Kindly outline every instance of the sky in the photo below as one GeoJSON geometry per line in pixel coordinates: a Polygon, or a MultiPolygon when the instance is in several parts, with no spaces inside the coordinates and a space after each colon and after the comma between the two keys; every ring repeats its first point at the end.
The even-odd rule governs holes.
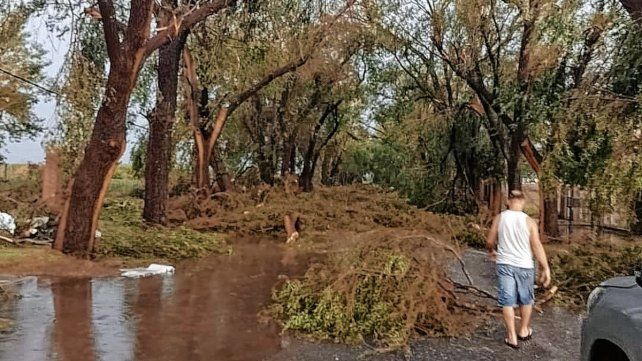
{"type": "MultiPolygon", "coordinates": [[[[27,32],[32,35],[32,39],[40,43],[46,52],[43,60],[50,63],[44,70],[44,75],[48,78],[54,78],[57,74],[63,62],[68,45],[69,38],[59,39],[49,33],[43,23],[43,19],[35,17],[29,20],[27,27],[27,32]]],[[[7,144],[3,151],[5,155],[7,163],[41,163],[44,159],[44,151],[42,144],[45,134],[41,134],[33,140],[26,139],[21,141],[7,144]]],[[[55,111],[55,99],[51,97],[48,99],[42,98],[39,103],[35,105],[34,110],[35,114],[43,120],[42,125],[47,129],[52,129],[55,125],[56,120],[55,111]]]]}
{"type": "MultiPolygon", "coordinates": [[[[47,97],[43,96],[34,108],[34,112],[42,121],[41,125],[46,129],[34,139],[24,139],[18,142],[8,143],[2,151],[6,158],[6,162],[10,164],[17,163],[40,163],[44,161],[44,157],[45,151],[42,145],[46,134],[55,127],[58,120],[56,114],[56,101],[54,97],[47,97]]],[[[27,32],[32,36],[32,40],[34,40],[40,44],[46,52],[42,60],[50,64],[44,68],[44,75],[49,79],[55,79],[59,72],[65,60],[65,56],[69,46],[69,34],[59,38],[48,31],[44,23],[44,19],[37,17],[32,17],[27,24],[27,32]]],[[[129,162],[131,152],[132,144],[128,143],[126,151],[120,162],[129,162]]],[[[127,140],[132,140],[134,136],[129,136],[127,140]]],[[[136,123],[140,122],[137,118],[136,123]]]]}

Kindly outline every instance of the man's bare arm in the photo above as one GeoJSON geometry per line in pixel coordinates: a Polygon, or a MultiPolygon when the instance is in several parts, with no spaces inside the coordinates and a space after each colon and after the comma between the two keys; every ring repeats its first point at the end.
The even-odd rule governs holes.
{"type": "Polygon", "coordinates": [[[535,257],[538,262],[540,269],[539,281],[544,287],[548,287],[550,283],[551,279],[549,266],[546,255],[545,250],[541,242],[539,234],[539,230],[536,222],[530,218],[528,218],[530,237],[531,248],[533,253],[535,257]]]}
{"type": "Polygon", "coordinates": [[[489,253],[490,252],[494,252],[495,250],[498,234],[498,229],[499,225],[500,215],[498,215],[494,217],[494,218],[486,239],[486,247],[489,253]]]}

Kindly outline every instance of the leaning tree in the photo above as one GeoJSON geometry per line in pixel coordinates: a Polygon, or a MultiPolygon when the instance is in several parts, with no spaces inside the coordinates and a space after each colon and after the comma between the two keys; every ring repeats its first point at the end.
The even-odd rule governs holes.
{"type": "Polygon", "coordinates": [[[236,0],[217,0],[202,2],[191,2],[174,10],[166,26],[156,29],[155,34],[152,33],[152,18],[159,11],[153,0],[130,0],[129,5],[129,13],[124,22],[119,19],[113,0],[98,0],[97,7],[87,11],[101,21],[110,66],[102,102],[97,113],[92,133],[83,157],[70,183],[70,194],[60,218],[54,246],[58,250],[83,257],[89,256],[93,249],[98,219],[107,189],[120,157],[125,149],[127,107],[141,68],[149,56],[156,50],[209,16],[236,4],[236,0]]]}

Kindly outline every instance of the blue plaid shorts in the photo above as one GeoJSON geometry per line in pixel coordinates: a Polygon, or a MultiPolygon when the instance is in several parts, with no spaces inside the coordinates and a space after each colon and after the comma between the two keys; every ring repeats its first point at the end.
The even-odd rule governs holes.
{"type": "Polygon", "coordinates": [[[535,270],[531,268],[522,268],[505,264],[497,264],[496,266],[498,293],[498,305],[504,307],[514,307],[518,305],[529,305],[533,304],[535,300],[534,295],[534,284],[535,270]]]}

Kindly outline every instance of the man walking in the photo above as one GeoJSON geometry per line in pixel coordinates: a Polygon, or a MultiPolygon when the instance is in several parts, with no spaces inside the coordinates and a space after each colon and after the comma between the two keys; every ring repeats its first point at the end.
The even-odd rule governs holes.
{"type": "Polygon", "coordinates": [[[502,308],[503,318],[507,331],[507,335],[504,341],[507,345],[515,349],[519,348],[518,341],[526,341],[531,339],[533,331],[530,325],[532,310],[534,302],[534,282],[535,274],[533,256],[537,259],[539,266],[539,282],[545,287],[549,286],[551,277],[546,255],[540,240],[537,223],[524,213],[525,199],[524,194],[518,190],[513,190],[509,193],[507,203],[508,209],[497,215],[494,219],[486,241],[486,245],[491,257],[496,263],[496,270],[498,281],[498,303],[502,308]],[[514,308],[519,306],[521,318],[520,328],[516,329],[514,308]]]}

